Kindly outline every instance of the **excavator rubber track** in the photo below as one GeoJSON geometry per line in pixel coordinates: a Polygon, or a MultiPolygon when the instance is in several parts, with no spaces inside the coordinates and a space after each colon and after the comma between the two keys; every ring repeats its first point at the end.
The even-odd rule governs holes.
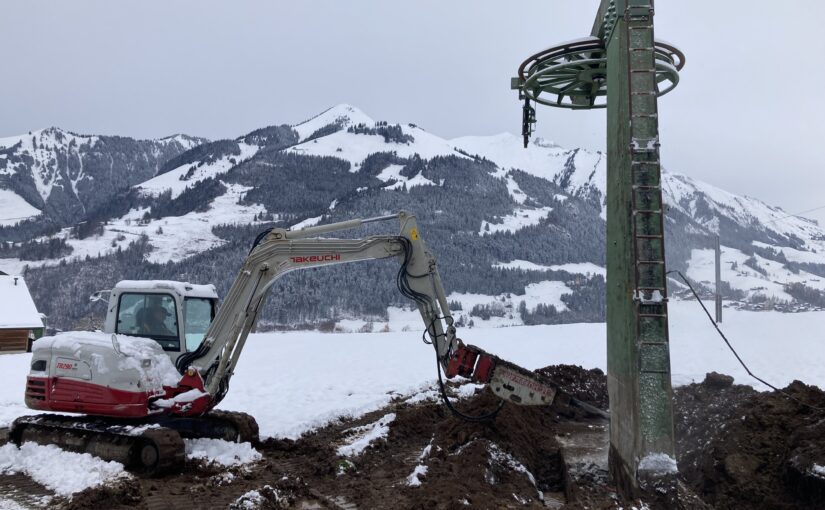
{"type": "Polygon", "coordinates": [[[242,412],[212,411],[202,416],[190,418],[162,417],[156,420],[126,421],[87,416],[74,416],[50,414],[26,416],[16,419],[10,427],[9,438],[19,446],[26,441],[45,445],[54,444],[64,450],[90,454],[106,460],[122,463],[127,470],[150,478],[182,470],[185,460],[185,446],[183,438],[209,438],[257,444],[259,440],[258,426],[254,418],[242,412]]]}
{"type": "Polygon", "coordinates": [[[254,445],[259,443],[259,430],[258,425],[254,418],[246,413],[217,410],[212,410],[206,414],[196,417],[172,417],[166,416],[159,418],[155,423],[161,426],[176,430],[183,438],[208,438],[221,439],[233,442],[248,442],[254,445]]]}
{"type": "Polygon", "coordinates": [[[88,453],[108,461],[115,461],[123,464],[126,469],[150,477],[158,476],[181,469],[185,460],[185,446],[180,434],[175,430],[149,424],[137,425],[114,424],[104,419],[98,418],[58,415],[35,415],[20,417],[14,421],[10,429],[10,439],[19,446],[26,442],[33,442],[44,445],[56,445],[62,449],[79,453],[88,453]]]}

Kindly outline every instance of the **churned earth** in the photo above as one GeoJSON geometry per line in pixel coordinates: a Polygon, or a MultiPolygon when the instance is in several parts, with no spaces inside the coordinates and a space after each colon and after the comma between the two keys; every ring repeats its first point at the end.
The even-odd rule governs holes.
{"type": "MultiPolygon", "coordinates": [[[[626,508],[662,508],[654,495],[641,501],[620,501],[602,465],[589,466],[584,477],[573,475],[564,457],[571,430],[606,431],[604,419],[588,415],[561,398],[550,408],[529,408],[506,404],[492,421],[475,423],[456,418],[431,389],[412,396],[397,398],[385,407],[353,419],[339,420],[294,439],[267,439],[254,447],[261,457],[251,455],[233,466],[191,457],[182,473],[154,479],[124,475],[70,496],[58,495],[22,475],[0,475],[0,487],[30,496],[16,498],[20,507],[143,509],[229,508],[236,509],[320,508],[462,509],[467,508],[626,508]]],[[[704,381],[675,389],[675,410],[679,480],[685,494],[680,508],[812,509],[825,507],[825,394],[818,388],[795,382],[780,392],[758,392],[717,374],[710,374],[704,381]]],[[[606,377],[600,370],[558,364],[538,371],[563,385],[571,395],[603,408],[607,405],[606,377]]],[[[455,405],[464,414],[476,416],[495,411],[499,402],[488,390],[465,384],[448,388],[455,405]]]]}

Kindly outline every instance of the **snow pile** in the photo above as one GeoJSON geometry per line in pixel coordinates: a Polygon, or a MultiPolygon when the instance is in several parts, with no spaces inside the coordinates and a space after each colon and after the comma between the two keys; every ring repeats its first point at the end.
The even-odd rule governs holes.
{"type": "Polygon", "coordinates": [[[825,466],[814,464],[811,469],[811,472],[815,475],[822,478],[825,478],[825,466]]]}
{"type": "Polygon", "coordinates": [[[247,492],[238,498],[235,502],[233,506],[236,508],[245,509],[251,509],[260,508],[264,501],[264,500],[259,491],[255,490],[247,492]]]}
{"type": "Polygon", "coordinates": [[[253,448],[251,444],[247,442],[241,443],[236,443],[218,439],[204,438],[198,438],[196,439],[184,439],[187,458],[198,460],[203,460],[209,463],[213,463],[225,466],[235,466],[252,463],[261,459],[261,454],[253,448]]]}
{"type": "Polygon", "coordinates": [[[209,394],[197,388],[192,389],[176,395],[172,398],[168,399],[160,399],[153,402],[154,405],[161,408],[171,408],[176,404],[189,404],[204,396],[209,394]]]}
{"type": "MultiPolygon", "coordinates": [[[[53,349],[81,359],[96,359],[102,362],[107,357],[115,356],[117,360],[117,370],[122,371],[132,370],[138,373],[143,387],[155,391],[162,391],[164,386],[176,386],[181,377],[168,356],[157,342],[151,339],[124,335],[113,335],[108,333],[75,331],[62,333],[49,337],[43,337],[33,344],[33,354],[36,355],[44,350],[53,349]]],[[[95,363],[98,370],[106,365],[95,363]]]]}
{"type": "Polygon", "coordinates": [[[90,455],[64,451],[53,445],[42,445],[26,442],[19,448],[13,444],[6,444],[0,447],[0,473],[6,474],[23,473],[52,490],[58,495],[65,496],[121,478],[130,476],[125,472],[122,464],[97,458],[90,455]]]}
{"type": "Polygon", "coordinates": [[[417,487],[421,485],[420,477],[426,475],[428,468],[425,464],[421,463],[416,466],[411,474],[407,477],[406,481],[408,486],[417,487]]]}
{"type": "Polygon", "coordinates": [[[667,454],[663,453],[653,453],[647,455],[641,459],[638,466],[638,470],[658,474],[673,474],[678,472],[677,464],[675,459],[667,454]]]}
{"type": "Polygon", "coordinates": [[[407,477],[406,481],[408,486],[417,487],[421,485],[421,476],[425,476],[428,471],[428,468],[424,462],[430,454],[432,447],[432,439],[428,445],[427,445],[419,456],[418,463],[411,474],[407,477]]]}
{"type": "Polygon", "coordinates": [[[389,431],[389,424],[393,422],[396,417],[396,413],[388,413],[377,421],[367,425],[352,428],[345,431],[345,433],[349,433],[353,435],[347,439],[346,443],[339,447],[337,450],[338,455],[346,457],[353,457],[360,454],[373,442],[386,437],[389,431]]]}

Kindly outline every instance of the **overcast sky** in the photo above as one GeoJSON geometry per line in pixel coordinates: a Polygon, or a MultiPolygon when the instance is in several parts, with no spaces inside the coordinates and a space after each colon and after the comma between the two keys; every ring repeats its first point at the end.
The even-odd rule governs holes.
{"type": "MultiPolygon", "coordinates": [[[[52,125],[78,132],[154,138],[180,132],[212,138],[234,137],[264,125],[298,122],[342,101],[359,107],[375,119],[416,123],[443,137],[520,131],[520,106],[508,83],[520,61],[537,50],[589,34],[599,0],[484,1],[478,0],[399,1],[395,0],[254,1],[81,1],[43,2],[4,0],[0,23],[3,72],[0,81],[0,138],[52,125]]],[[[760,198],[794,213],[825,205],[825,176],[821,162],[825,123],[825,71],[824,2],[820,0],[765,1],[657,0],[656,35],[680,47],[688,58],[678,87],[659,101],[663,162],[666,167],[733,191],[760,198]]],[[[538,134],[568,147],[605,148],[604,111],[586,112],[539,108],[538,134]]],[[[807,214],[825,223],[825,209],[807,214]]]]}

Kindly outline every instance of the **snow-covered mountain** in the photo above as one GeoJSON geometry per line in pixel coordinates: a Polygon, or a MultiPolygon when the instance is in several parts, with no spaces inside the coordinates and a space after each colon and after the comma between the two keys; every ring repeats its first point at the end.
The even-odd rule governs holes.
{"type": "Polygon", "coordinates": [[[126,186],[143,181],[154,175],[165,161],[204,142],[203,139],[180,134],[157,140],[136,140],[125,137],[80,135],[54,127],[50,127],[19,136],[0,138],[0,204],[0,225],[13,225],[23,220],[45,214],[50,221],[63,225],[83,220],[88,210],[109,200],[114,192],[126,186]]]}
{"type": "MultiPolygon", "coordinates": [[[[42,310],[53,317],[52,323],[67,327],[84,316],[97,314],[86,301],[86,293],[110,286],[122,278],[170,278],[215,283],[225,293],[256,232],[270,225],[303,226],[406,209],[415,212],[436,255],[458,316],[463,321],[509,324],[601,320],[604,312],[604,237],[606,160],[603,153],[579,148],[567,149],[537,138],[524,150],[520,138],[510,134],[443,139],[413,124],[397,124],[373,119],[351,105],[338,105],[298,124],[265,127],[232,140],[207,141],[181,135],[157,141],[138,141],[117,137],[82,137],[53,128],[0,141],[0,201],[5,219],[29,216],[28,220],[9,219],[0,236],[0,271],[29,273],[27,279],[42,310]]],[[[746,303],[825,305],[825,231],[814,222],[789,215],[756,199],[738,196],[678,174],[666,171],[663,181],[667,214],[668,264],[700,283],[712,280],[712,246],[715,233],[721,234],[727,297],[746,303]]],[[[315,322],[344,317],[382,317],[404,303],[393,288],[393,264],[380,263],[366,270],[359,264],[290,275],[276,288],[265,321],[278,324],[315,322]]]]}

